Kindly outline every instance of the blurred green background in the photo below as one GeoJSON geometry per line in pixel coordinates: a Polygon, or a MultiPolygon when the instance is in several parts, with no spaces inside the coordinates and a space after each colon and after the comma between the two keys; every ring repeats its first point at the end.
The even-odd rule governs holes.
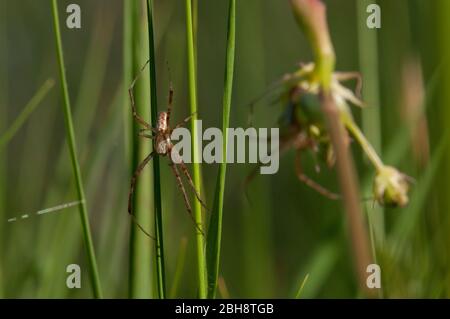
{"type": "MultiPolygon", "coordinates": [[[[366,110],[353,109],[356,118],[387,164],[394,165],[416,179],[408,206],[401,209],[380,209],[369,200],[363,205],[368,216],[384,216],[384,230],[372,241],[382,272],[382,298],[450,297],[449,200],[450,160],[446,142],[450,97],[450,70],[449,5],[447,0],[380,0],[382,27],[378,31],[366,29],[366,6],[376,1],[356,0],[327,1],[329,25],[337,56],[337,69],[343,71],[361,71],[364,78],[364,97],[368,105],[366,110]]],[[[77,199],[66,141],[50,1],[0,0],[0,137],[6,131],[41,85],[49,78],[55,79],[55,86],[9,142],[0,149],[0,298],[88,298],[92,296],[79,217],[76,207],[11,223],[7,219],[77,199]],[[82,267],[82,289],[67,289],[66,265],[74,263],[82,267]]],[[[124,2],[118,0],[58,1],[68,79],[78,150],[101,281],[105,298],[155,297],[153,241],[139,233],[139,257],[133,268],[141,279],[130,289],[129,263],[130,219],[126,209],[130,172],[130,106],[127,93],[131,75],[124,76],[124,2]],[[83,28],[70,30],[65,25],[65,9],[70,2],[80,4],[83,28]]],[[[240,164],[228,165],[225,199],[219,297],[294,298],[306,274],[310,274],[300,297],[359,298],[345,218],[341,203],[328,200],[301,183],[295,175],[293,151],[281,157],[279,173],[273,176],[258,176],[249,186],[249,202],[244,195],[243,183],[252,166],[240,164]]],[[[246,127],[248,117],[248,103],[284,74],[295,70],[298,62],[309,62],[312,57],[309,45],[295,22],[288,0],[237,0],[236,63],[230,127],[246,127]]],[[[221,127],[228,1],[200,1],[198,5],[197,54],[199,115],[205,127],[221,127]]],[[[156,1],[154,5],[159,109],[164,110],[170,79],[175,88],[174,123],[188,116],[186,43],[184,2],[175,0],[156,1]]],[[[166,160],[162,159],[162,195],[167,284],[174,297],[196,297],[194,229],[166,160]]],[[[137,53],[133,66],[133,75],[148,57],[145,1],[136,1],[138,28],[134,30],[133,50],[137,53]]],[[[152,213],[149,166],[139,185],[140,220],[151,230],[152,213]]],[[[353,145],[363,198],[370,197],[373,171],[357,146],[353,145]]],[[[273,127],[284,106],[261,103],[255,110],[254,125],[264,127],[273,127]]],[[[315,173],[312,157],[304,156],[304,169],[313,178],[333,190],[339,189],[335,172],[324,168],[320,174],[315,173]]],[[[202,164],[203,188],[207,203],[212,203],[218,165],[202,164]]],[[[135,89],[144,117],[149,118],[147,71],[135,89]]],[[[142,141],[140,159],[150,148],[147,139],[142,141]]]]}

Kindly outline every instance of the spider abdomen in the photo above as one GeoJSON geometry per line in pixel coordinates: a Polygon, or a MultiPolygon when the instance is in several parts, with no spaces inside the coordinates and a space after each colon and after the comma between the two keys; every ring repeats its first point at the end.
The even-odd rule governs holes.
{"type": "Polygon", "coordinates": [[[160,114],[159,112],[157,123],[157,127],[156,127],[158,131],[166,131],[168,127],[167,118],[167,112],[161,112],[160,114]]]}

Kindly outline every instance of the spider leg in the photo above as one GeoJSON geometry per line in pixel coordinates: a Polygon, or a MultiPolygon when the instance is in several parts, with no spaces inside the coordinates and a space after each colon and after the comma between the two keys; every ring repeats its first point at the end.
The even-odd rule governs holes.
{"type": "Polygon", "coordinates": [[[332,200],[338,200],[341,198],[340,195],[334,193],[325,188],[311,179],[306,175],[303,173],[301,165],[301,161],[300,156],[301,150],[297,150],[295,164],[297,177],[298,177],[300,181],[304,183],[311,188],[315,190],[322,195],[332,200]]]}
{"type": "Polygon", "coordinates": [[[137,114],[134,97],[133,90],[136,82],[139,77],[149,62],[149,60],[148,60],[141,69],[137,76],[135,77],[130,86],[128,90],[129,94],[130,102],[131,100],[132,113],[134,118],[138,123],[142,125],[148,129],[152,129],[150,124],[149,124],[141,117],[137,114]]]}
{"type": "Polygon", "coordinates": [[[197,199],[206,210],[208,210],[208,209],[206,205],[202,200],[200,195],[197,191],[187,168],[186,165],[177,151],[173,148],[171,148],[170,153],[170,157],[172,161],[173,155],[175,155],[177,159],[177,163],[174,162],[175,165],[180,165],[181,168],[188,181],[189,184],[194,192],[195,195],[197,199]],[[172,153],[173,151],[175,153],[173,154],[172,153]]]}
{"type": "Polygon", "coordinates": [[[188,170],[185,163],[181,160],[180,161],[179,165],[180,165],[183,172],[187,179],[189,184],[194,192],[195,195],[197,199],[200,203],[207,211],[209,210],[205,203],[202,200],[200,195],[195,187],[195,186],[188,170]]]}
{"type": "Polygon", "coordinates": [[[138,136],[146,138],[153,139],[156,137],[154,136],[149,134],[145,134],[141,132],[137,134],[139,135],[138,136]]]}
{"type": "Polygon", "coordinates": [[[354,105],[362,108],[366,106],[366,105],[360,98],[355,95],[355,93],[348,88],[338,82],[339,83],[335,83],[335,85],[334,89],[338,95],[339,95],[346,100],[350,102],[354,105]]]}
{"type": "Polygon", "coordinates": [[[267,86],[265,90],[255,98],[248,103],[247,106],[252,108],[261,101],[272,96],[277,96],[277,101],[279,96],[282,96],[286,86],[288,87],[297,83],[309,73],[311,72],[312,64],[301,64],[301,69],[293,73],[286,74],[278,79],[267,86]]]}
{"type": "Polygon", "coordinates": [[[183,184],[177,167],[175,163],[171,160],[169,165],[172,169],[177,181],[177,185],[180,190],[181,190],[185,203],[186,208],[190,217],[194,223],[196,227],[196,228],[204,237],[204,233],[200,227],[200,226],[196,221],[193,215],[191,206],[185,189],[183,184]]]}
{"type": "Polygon", "coordinates": [[[171,112],[172,112],[173,98],[174,93],[172,80],[170,67],[168,61],[166,61],[166,65],[169,77],[169,90],[168,99],[167,118],[167,122],[168,126],[170,122],[171,112]]]}
{"type": "Polygon", "coordinates": [[[173,99],[174,92],[172,82],[170,82],[169,87],[168,103],[167,116],[167,122],[169,125],[170,121],[171,113],[172,109],[173,99]]]}
{"type": "Polygon", "coordinates": [[[176,125],[174,129],[176,129],[182,127],[190,121],[192,117],[197,113],[195,112],[193,113],[189,116],[187,117],[182,121],[176,125]]]}
{"type": "Polygon", "coordinates": [[[132,208],[132,200],[136,183],[137,179],[141,173],[144,168],[148,163],[150,161],[154,154],[154,152],[153,152],[147,156],[139,165],[135,171],[132,177],[131,182],[128,199],[128,212],[130,216],[131,216],[133,221],[144,234],[153,239],[156,239],[148,233],[138,222],[136,217],[133,213],[132,208]]]}
{"type": "Polygon", "coordinates": [[[155,136],[158,132],[159,131],[155,128],[151,127],[152,128],[141,128],[139,131],[139,133],[143,133],[149,131],[151,131],[155,136]]]}

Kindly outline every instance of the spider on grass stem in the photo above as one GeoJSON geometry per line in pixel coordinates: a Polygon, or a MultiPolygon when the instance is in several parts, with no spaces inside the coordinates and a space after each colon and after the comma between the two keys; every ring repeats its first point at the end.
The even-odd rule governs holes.
{"type": "Polygon", "coordinates": [[[154,239],[138,222],[133,212],[132,200],[137,179],[145,167],[154,156],[167,156],[171,169],[175,176],[178,187],[182,193],[186,208],[198,231],[205,235],[200,226],[196,222],[192,213],[192,209],[183,183],[179,171],[180,167],[197,199],[206,210],[207,208],[195,187],[186,165],[181,158],[178,152],[174,147],[171,139],[172,131],[183,126],[192,118],[193,114],[183,120],[173,128],[170,127],[170,118],[172,109],[173,95],[173,89],[171,83],[169,89],[168,106],[167,110],[159,113],[157,121],[156,128],[153,127],[137,114],[134,98],[133,89],[137,80],[149,62],[147,61],[131,84],[128,91],[131,103],[133,117],[138,123],[144,127],[139,133],[140,137],[151,139],[153,140],[153,150],[137,167],[131,179],[131,183],[129,191],[128,202],[128,212],[140,230],[149,237],[154,239]]]}

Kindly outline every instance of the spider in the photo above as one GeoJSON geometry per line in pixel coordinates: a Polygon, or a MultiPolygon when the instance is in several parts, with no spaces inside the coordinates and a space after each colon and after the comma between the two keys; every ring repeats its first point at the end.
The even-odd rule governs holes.
{"type": "Polygon", "coordinates": [[[133,213],[132,200],[137,179],[145,167],[154,156],[160,156],[167,157],[171,168],[177,182],[177,186],[182,193],[187,211],[190,217],[193,221],[198,231],[203,235],[203,231],[195,221],[185,187],[182,181],[179,169],[180,168],[187,180],[194,193],[196,198],[206,210],[207,209],[198,192],[195,187],[192,179],[187,168],[180,155],[174,147],[171,139],[171,135],[174,130],[183,126],[192,118],[193,114],[183,120],[173,128],[170,127],[170,121],[174,91],[171,82],[169,86],[168,105],[167,111],[159,112],[157,120],[156,128],[153,127],[137,114],[134,98],[133,89],[137,80],[149,62],[147,61],[131,84],[128,90],[131,103],[133,117],[135,121],[144,127],[139,131],[139,136],[145,138],[152,139],[153,143],[153,150],[137,167],[131,179],[128,200],[128,212],[141,231],[151,238],[153,238],[137,221],[133,213]]]}

